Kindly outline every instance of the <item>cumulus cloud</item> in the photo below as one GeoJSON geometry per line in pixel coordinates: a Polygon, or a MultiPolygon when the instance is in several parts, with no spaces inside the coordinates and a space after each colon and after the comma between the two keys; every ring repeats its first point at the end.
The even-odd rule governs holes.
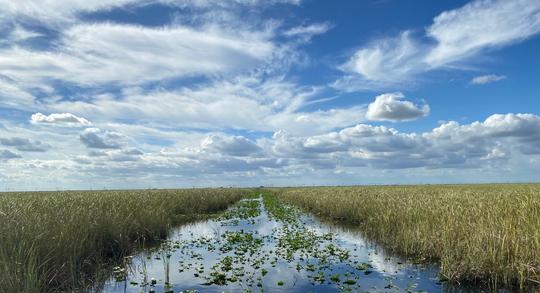
{"type": "Polygon", "coordinates": [[[155,154],[148,154],[144,157],[146,163],[152,162],[158,166],[170,168],[179,168],[188,173],[193,172],[201,174],[234,174],[240,172],[259,172],[264,169],[271,168],[279,168],[285,165],[282,159],[271,157],[264,153],[262,147],[255,142],[248,139],[242,136],[233,136],[220,133],[222,134],[211,134],[201,140],[199,145],[194,147],[186,147],[179,149],[165,149],[155,154]]]}
{"type": "Polygon", "coordinates": [[[21,158],[21,156],[15,153],[8,150],[0,150],[0,160],[7,160],[12,159],[21,158]]]}
{"type": "Polygon", "coordinates": [[[86,119],[75,115],[70,113],[53,113],[49,115],[45,115],[39,112],[31,115],[31,123],[38,124],[42,124],[59,126],[72,127],[83,127],[90,126],[93,124],[86,119]]]}
{"type": "Polygon", "coordinates": [[[7,146],[15,147],[17,150],[27,152],[44,152],[48,150],[51,146],[49,144],[38,141],[28,139],[28,138],[13,137],[11,138],[0,138],[0,144],[7,146]]]}
{"type": "Polygon", "coordinates": [[[124,144],[125,136],[119,133],[111,131],[103,130],[96,128],[87,128],[79,136],[81,141],[85,146],[89,148],[102,149],[120,149],[124,144]]]}
{"type": "Polygon", "coordinates": [[[386,93],[388,94],[383,94],[376,97],[374,102],[370,103],[366,115],[366,119],[374,121],[408,121],[417,119],[428,115],[431,110],[427,104],[421,105],[416,105],[409,101],[403,100],[406,97],[401,93],[386,93]]]}
{"type": "Polygon", "coordinates": [[[470,61],[474,57],[484,51],[498,48],[522,41],[540,32],[540,2],[533,0],[519,0],[515,1],[495,0],[491,1],[481,0],[475,0],[460,8],[443,12],[434,18],[432,25],[426,28],[425,35],[429,42],[413,37],[411,31],[405,31],[396,37],[387,37],[375,40],[368,45],[357,50],[341,68],[348,74],[335,82],[334,86],[341,89],[348,90],[377,89],[388,88],[397,85],[404,85],[423,73],[432,70],[457,66],[470,61]]]}
{"type": "Polygon", "coordinates": [[[523,158],[536,158],[540,153],[540,116],[529,114],[510,114],[494,114],[482,121],[463,124],[453,121],[446,122],[427,132],[403,132],[391,127],[361,124],[315,135],[300,135],[277,130],[271,137],[252,140],[244,136],[214,133],[195,140],[193,144],[180,147],[172,146],[151,151],[145,150],[145,144],[140,148],[128,147],[125,138],[119,138],[120,135],[94,128],[84,131],[93,135],[81,135],[81,140],[91,137],[86,145],[90,150],[85,157],[76,151],[66,155],[72,158],[68,163],[57,159],[49,160],[13,160],[8,164],[31,165],[37,170],[44,168],[63,169],[65,173],[84,175],[85,181],[89,178],[141,178],[171,178],[178,175],[187,180],[195,180],[202,175],[209,176],[218,175],[228,180],[236,176],[298,176],[302,178],[308,174],[315,176],[338,173],[340,177],[359,172],[357,168],[374,172],[381,170],[411,169],[420,170],[463,170],[477,168],[498,170],[523,158]]]}
{"type": "Polygon", "coordinates": [[[540,142],[540,117],[532,114],[495,114],[485,120],[462,125],[454,121],[447,122],[429,132],[419,133],[404,133],[392,128],[362,124],[321,135],[305,137],[300,137],[281,132],[277,132],[269,143],[269,148],[276,156],[288,158],[302,164],[318,164],[322,162],[330,162],[332,167],[370,166],[378,169],[429,168],[472,168],[484,166],[486,162],[499,163],[509,160],[514,152],[524,155],[540,154],[538,146],[540,142]]]}
{"type": "Polygon", "coordinates": [[[103,150],[94,150],[89,152],[87,157],[82,157],[80,156],[75,159],[81,161],[87,164],[93,162],[90,158],[98,158],[102,162],[123,162],[136,161],[140,159],[140,156],[144,154],[141,150],[134,148],[127,148],[123,149],[103,150]]]}
{"type": "Polygon", "coordinates": [[[471,84],[480,85],[496,82],[507,78],[503,75],[499,75],[489,74],[491,75],[486,75],[478,76],[474,77],[471,81],[471,84]]]}

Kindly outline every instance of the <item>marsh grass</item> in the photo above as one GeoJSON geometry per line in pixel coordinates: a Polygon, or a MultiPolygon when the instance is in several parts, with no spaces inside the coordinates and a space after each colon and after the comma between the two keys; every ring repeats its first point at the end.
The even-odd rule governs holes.
{"type": "Polygon", "coordinates": [[[102,191],[46,192],[0,194],[0,292],[50,292],[64,290],[83,289],[100,277],[109,278],[109,274],[100,276],[100,267],[105,266],[126,256],[139,244],[166,237],[170,227],[207,214],[223,210],[244,196],[250,195],[250,190],[228,189],[192,189],[188,190],[102,191]]]}
{"type": "Polygon", "coordinates": [[[441,263],[441,279],[453,281],[485,282],[494,287],[504,285],[522,287],[540,282],[540,185],[528,184],[510,185],[382,186],[374,187],[328,187],[279,189],[273,190],[281,199],[299,206],[316,214],[343,222],[355,223],[368,237],[390,250],[417,260],[434,260],[441,263]]]}

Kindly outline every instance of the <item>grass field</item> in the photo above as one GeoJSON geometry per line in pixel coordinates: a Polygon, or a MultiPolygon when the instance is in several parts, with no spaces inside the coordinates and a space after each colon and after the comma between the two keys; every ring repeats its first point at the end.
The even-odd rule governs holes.
{"type": "Polygon", "coordinates": [[[67,290],[88,286],[99,274],[101,266],[110,261],[120,259],[129,253],[144,240],[151,240],[165,237],[171,226],[185,222],[202,215],[223,210],[250,192],[249,190],[231,189],[193,189],[189,190],[101,191],[69,192],[0,193],[0,292],[47,292],[59,290],[67,290]]]}
{"type": "Polygon", "coordinates": [[[512,284],[520,286],[540,282],[540,185],[477,185],[346,187],[296,188],[274,190],[279,194],[280,198],[321,216],[344,222],[355,223],[368,237],[390,250],[419,260],[430,259],[440,262],[442,278],[454,281],[485,281],[493,285],[512,284]]]}

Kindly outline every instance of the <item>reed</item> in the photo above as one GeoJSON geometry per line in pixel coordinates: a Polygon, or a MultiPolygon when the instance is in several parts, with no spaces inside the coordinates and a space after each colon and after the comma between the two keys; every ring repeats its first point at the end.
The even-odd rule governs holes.
{"type": "Polygon", "coordinates": [[[171,226],[183,223],[204,214],[213,213],[226,209],[230,205],[251,192],[249,190],[231,189],[188,189],[182,190],[106,191],[43,192],[23,193],[5,193],[0,195],[0,292],[48,292],[80,289],[93,283],[100,273],[100,267],[109,262],[120,259],[130,253],[142,242],[160,239],[166,236],[171,226]]]}
{"type": "Polygon", "coordinates": [[[368,237],[390,250],[403,255],[417,259],[431,259],[441,263],[441,278],[453,281],[489,282],[492,286],[509,285],[525,286],[529,283],[540,283],[540,185],[530,184],[502,185],[391,186],[297,188],[273,190],[283,200],[292,203],[321,216],[356,224],[368,237]]]}

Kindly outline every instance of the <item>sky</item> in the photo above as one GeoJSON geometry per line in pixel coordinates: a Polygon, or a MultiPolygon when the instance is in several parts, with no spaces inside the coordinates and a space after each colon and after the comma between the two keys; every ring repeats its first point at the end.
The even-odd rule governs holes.
{"type": "Polygon", "coordinates": [[[540,0],[411,1],[383,0],[348,1],[284,0],[0,0],[0,190],[24,190],[265,186],[515,182],[539,182],[540,175],[540,0]]]}

